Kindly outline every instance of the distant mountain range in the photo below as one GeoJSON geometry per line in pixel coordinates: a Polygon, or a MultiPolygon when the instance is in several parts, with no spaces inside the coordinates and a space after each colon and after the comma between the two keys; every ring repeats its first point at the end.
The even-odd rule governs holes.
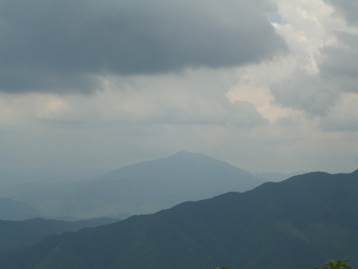
{"type": "Polygon", "coordinates": [[[168,208],[181,202],[198,200],[208,198],[231,191],[245,191],[260,185],[263,181],[246,171],[219,160],[197,153],[192,153],[181,151],[169,157],[140,163],[123,167],[105,174],[93,180],[59,184],[39,183],[31,185],[30,183],[23,184],[17,189],[12,189],[12,198],[29,204],[40,212],[41,216],[60,219],[85,219],[101,217],[112,217],[123,218],[135,214],[152,213],[164,208],[168,208]]]}
{"type": "Polygon", "coordinates": [[[23,202],[18,201],[8,198],[0,197],[0,220],[23,220],[36,217],[40,214],[39,212],[28,204],[23,202]]]}
{"type": "Polygon", "coordinates": [[[193,202],[186,202],[169,209],[151,215],[133,216],[123,221],[95,228],[84,229],[78,232],[48,237],[39,243],[34,245],[0,253],[0,268],[15,269],[42,269],[67,268],[76,269],[99,268],[103,269],[116,268],[147,269],[207,269],[213,266],[222,266],[232,263],[237,269],[293,269],[312,268],[320,266],[330,259],[351,258],[352,264],[358,264],[358,170],[350,174],[330,174],[319,172],[300,175],[278,183],[265,183],[254,189],[243,193],[231,192],[209,199],[193,202]]]}
{"type": "Polygon", "coordinates": [[[8,221],[0,220],[0,250],[10,249],[8,248],[23,246],[36,243],[42,239],[49,235],[56,234],[60,234],[71,231],[73,232],[88,227],[94,227],[119,221],[119,219],[113,219],[107,218],[95,219],[83,221],[69,222],[54,220],[47,220],[39,218],[32,219],[21,221],[8,221]]]}

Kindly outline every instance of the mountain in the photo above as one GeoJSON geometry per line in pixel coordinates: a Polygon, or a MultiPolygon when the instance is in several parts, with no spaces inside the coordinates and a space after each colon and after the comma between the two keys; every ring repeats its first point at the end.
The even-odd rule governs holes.
{"type": "Polygon", "coordinates": [[[201,154],[182,151],[169,157],[140,163],[123,167],[105,174],[93,180],[79,183],[75,186],[66,186],[61,189],[48,187],[23,193],[15,198],[29,203],[39,209],[46,216],[53,218],[68,216],[75,218],[91,218],[105,216],[117,216],[122,213],[121,218],[125,215],[152,213],[164,208],[168,208],[180,202],[198,200],[211,197],[231,191],[245,191],[253,188],[263,183],[248,172],[233,166],[229,164],[201,154]]]}
{"type": "Polygon", "coordinates": [[[36,243],[47,236],[53,234],[59,234],[64,233],[70,231],[77,231],[83,228],[88,227],[94,227],[119,221],[118,219],[112,219],[106,218],[72,222],[68,222],[55,220],[47,220],[40,218],[31,219],[22,221],[8,221],[0,220],[0,250],[8,249],[14,247],[23,246],[31,244],[36,243]]]}
{"type": "Polygon", "coordinates": [[[0,220],[23,220],[36,217],[40,215],[40,213],[36,210],[26,203],[18,201],[8,198],[0,197],[0,220]]]}
{"type": "Polygon", "coordinates": [[[67,268],[76,269],[98,268],[165,269],[206,269],[212,266],[221,266],[233,263],[235,268],[246,269],[292,269],[313,268],[321,265],[329,259],[339,259],[350,257],[353,264],[358,264],[358,171],[350,174],[330,174],[318,172],[296,176],[278,183],[265,183],[253,190],[241,193],[233,192],[202,201],[186,202],[169,209],[150,215],[134,216],[120,222],[91,229],[83,229],[78,232],[48,237],[36,245],[0,253],[0,268],[15,269],[43,269],[67,268]]]}
{"type": "Polygon", "coordinates": [[[172,206],[180,202],[191,200],[198,200],[215,196],[230,191],[245,191],[253,188],[262,183],[248,172],[218,160],[196,153],[191,153],[182,151],[170,157],[157,160],[143,162],[138,164],[127,166],[110,172],[102,176],[92,183],[75,194],[83,199],[89,199],[94,196],[99,200],[104,201],[108,204],[123,204],[129,206],[140,206],[147,204],[164,207],[172,206]]]}

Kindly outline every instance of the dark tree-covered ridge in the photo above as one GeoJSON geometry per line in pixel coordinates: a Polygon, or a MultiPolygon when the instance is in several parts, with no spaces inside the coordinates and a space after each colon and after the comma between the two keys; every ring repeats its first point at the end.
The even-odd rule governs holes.
{"type": "Polygon", "coordinates": [[[296,176],[279,183],[266,183],[250,191],[242,193],[232,192],[209,199],[196,202],[186,202],[169,209],[151,215],[135,216],[121,222],[92,229],[84,229],[75,233],[50,237],[31,247],[0,254],[0,267],[25,269],[60,268],[85,269],[89,268],[174,269],[190,268],[207,269],[216,264],[232,264],[241,269],[292,269],[313,268],[331,259],[338,260],[342,257],[351,257],[351,263],[358,263],[358,178],[357,171],[350,174],[330,174],[319,172],[296,176]]]}

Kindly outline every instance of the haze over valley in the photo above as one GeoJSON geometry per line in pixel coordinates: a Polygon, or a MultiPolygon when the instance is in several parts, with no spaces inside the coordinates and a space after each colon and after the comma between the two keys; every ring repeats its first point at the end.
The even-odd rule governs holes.
{"type": "Polygon", "coordinates": [[[91,180],[59,183],[33,182],[27,182],[15,185],[7,189],[7,197],[19,201],[12,206],[13,217],[8,219],[18,220],[22,209],[24,215],[23,219],[27,219],[31,216],[38,216],[68,220],[85,219],[104,217],[124,218],[134,214],[152,213],[162,209],[171,207],[181,202],[197,200],[208,198],[231,191],[245,191],[260,185],[263,181],[246,171],[219,160],[197,153],[181,151],[171,156],[156,160],[142,162],[111,171],[91,180]],[[25,203],[29,210],[20,208],[25,207],[25,203]],[[15,212],[19,212],[17,217],[15,212]]]}

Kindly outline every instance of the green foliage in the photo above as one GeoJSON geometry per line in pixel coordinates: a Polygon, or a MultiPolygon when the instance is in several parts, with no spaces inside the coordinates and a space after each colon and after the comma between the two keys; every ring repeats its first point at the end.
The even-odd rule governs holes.
{"type": "MultiPolygon", "coordinates": [[[[351,263],[357,264],[358,230],[358,174],[342,174],[332,175],[321,173],[313,173],[306,175],[298,176],[279,183],[266,183],[250,192],[240,193],[229,193],[210,199],[197,202],[187,202],[166,210],[150,215],[135,216],[114,224],[101,226],[94,229],[87,229],[71,234],[60,235],[27,247],[0,254],[0,268],[12,269],[99,268],[103,269],[120,268],[143,269],[171,269],[190,268],[233,269],[229,266],[225,267],[225,261],[229,261],[241,269],[255,269],[262,268],[269,269],[286,268],[293,269],[314,268],[328,257],[352,257],[351,263]],[[212,261],[217,261],[220,266],[215,266],[212,261]]],[[[343,266],[345,259],[336,266],[337,262],[321,266],[329,269],[354,269],[343,266]]],[[[3,239],[0,235],[0,244],[3,239]]]]}
{"type": "Polygon", "coordinates": [[[231,263],[230,265],[229,265],[225,267],[212,267],[212,269],[227,269],[232,267],[231,263]]]}
{"type": "Polygon", "coordinates": [[[339,260],[337,261],[331,260],[326,263],[328,266],[329,267],[315,268],[316,269],[358,269],[358,267],[350,267],[347,263],[347,261],[350,259],[345,259],[343,260],[339,260]]]}

